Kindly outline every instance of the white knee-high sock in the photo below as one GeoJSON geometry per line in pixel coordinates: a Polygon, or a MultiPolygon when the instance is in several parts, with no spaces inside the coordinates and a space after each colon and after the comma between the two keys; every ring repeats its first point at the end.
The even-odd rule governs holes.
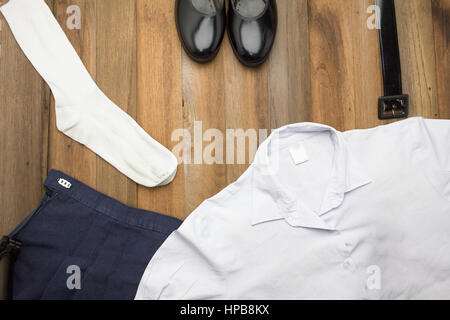
{"type": "Polygon", "coordinates": [[[44,0],[10,0],[0,8],[7,21],[19,45],[27,57],[52,90],[55,101],[57,128],[71,138],[85,145],[120,171],[139,184],[150,187],[167,184],[172,181],[176,173],[177,159],[171,152],[147,134],[133,119],[110,100],[98,87],[91,77],[44,0]]]}

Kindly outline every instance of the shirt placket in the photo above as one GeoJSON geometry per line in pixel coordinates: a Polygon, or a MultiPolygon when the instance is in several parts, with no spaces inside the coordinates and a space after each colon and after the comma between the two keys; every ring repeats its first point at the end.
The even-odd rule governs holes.
{"type": "Polygon", "coordinates": [[[352,279],[352,283],[355,283],[356,289],[355,295],[360,299],[366,300],[375,298],[379,295],[379,291],[370,290],[367,286],[367,280],[370,274],[367,274],[367,269],[369,265],[366,266],[367,262],[360,259],[356,253],[357,247],[360,241],[354,237],[348,231],[333,231],[335,239],[334,241],[335,245],[335,248],[339,255],[339,264],[338,268],[345,274],[352,279]]]}

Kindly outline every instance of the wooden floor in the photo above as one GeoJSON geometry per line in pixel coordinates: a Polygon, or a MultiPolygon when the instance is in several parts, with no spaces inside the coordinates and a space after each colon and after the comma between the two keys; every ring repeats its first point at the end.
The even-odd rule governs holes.
{"type": "MultiPolygon", "coordinates": [[[[369,14],[365,11],[374,0],[278,0],[279,18],[278,36],[269,61],[259,69],[253,70],[241,66],[233,54],[226,37],[218,56],[211,64],[199,65],[189,60],[180,47],[174,23],[173,0],[46,0],[91,74],[103,91],[135,119],[153,137],[171,149],[178,142],[171,139],[172,130],[184,128],[193,131],[194,121],[202,121],[203,129],[216,128],[222,130],[237,128],[272,129],[289,123],[311,121],[328,124],[340,130],[371,127],[384,123],[377,120],[377,100],[382,90],[377,31],[365,27],[369,14]],[[82,22],[80,30],[69,30],[66,26],[68,6],[76,4],[81,8],[82,22]]],[[[8,233],[38,204],[43,193],[42,183],[49,169],[58,169],[129,205],[184,218],[205,199],[213,195],[240,176],[248,165],[181,165],[173,183],[165,187],[153,189],[138,186],[90,151],[57,131],[55,124],[54,102],[48,88],[19,49],[5,21],[1,16],[0,51],[0,233],[8,233]]],[[[450,20],[450,0],[396,0],[404,86],[404,92],[410,94],[412,115],[433,118],[450,118],[450,67],[449,54],[450,20]]]]}

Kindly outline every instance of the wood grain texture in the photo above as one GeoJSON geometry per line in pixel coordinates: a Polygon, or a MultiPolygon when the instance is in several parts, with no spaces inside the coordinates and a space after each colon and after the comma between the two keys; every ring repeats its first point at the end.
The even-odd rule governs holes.
{"type": "MultiPolygon", "coordinates": [[[[177,129],[183,128],[182,107],[181,47],[178,39],[174,21],[173,2],[165,0],[137,0],[137,89],[137,104],[138,108],[137,115],[138,123],[155,139],[171,150],[175,144],[171,139],[172,132],[177,129]]],[[[179,166],[176,178],[170,185],[152,189],[139,186],[138,191],[138,205],[142,208],[164,213],[181,218],[184,217],[184,172],[183,167],[179,166]]]]}
{"type": "Polygon", "coordinates": [[[360,33],[363,26],[355,30],[353,21],[356,15],[355,10],[358,0],[345,1],[345,4],[341,1],[311,0],[308,3],[309,9],[311,76],[312,108],[313,112],[312,118],[314,122],[325,123],[334,127],[339,130],[344,130],[355,127],[355,83],[354,61],[355,57],[354,44],[355,33],[360,33]]]}
{"type": "Polygon", "coordinates": [[[436,71],[433,28],[431,6],[431,2],[422,0],[396,0],[396,6],[397,22],[401,61],[402,65],[403,88],[404,92],[410,94],[410,111],[411,115],[420,115],[427,118],[434,118],[438,117],[437,93],[436,71]]]}
{"type": "Polygon", "coordinates": [[[311,91],[310,72],[309,45],[308,6],[308,1],[304,0],[286,0],[284,1],[278,1],[278,24],[277,37],[268,62],[268,74],[269,124],[271,130],[294,122],[312,121],[311,91]]]}
{"type": "Polygon", "coordinates": [[[309,0],[310,47],[313,121],[325,123],[341,130],[372,127],[386,122],[379,121],[377,113],[378,99],[383,91],[378,36],[377,29],[368,29],[367,22],[372,13],[367,9],[375,2],[371,0],[365,0],[337,1],[309,0]]]}
{"type": "MultiPolygon", "coordinates": [[[[79,55],[90,74],[96,80],[96,17],[95,2],[87,0],[55,0],[53,12],[61,27],[67,36],[69,40],[79,55]],[[66,9],[71,5],[77,5],[81,11],[81,28],[70,30],[67,27],[67,20],[69,16],[66,9]]],[[[68,137],[58,130],[56,126],[56,118],[54,104],[53,97],[51,101],[50,114],[48,169],[57,169],[85,183],[96,189],[96,167],[97,158],[96,154],[74,140],[68,137]]]]}
{"type": "Polygon", "coordinates": [[[380,52],[378,36],[378,29],[368,29],[367,22],[372,13],[368,8],[374,4],[374,0],[354,1],[353,11],[347,13],[353,16],[351,33],[353,33],[352,39],[353,47],[353,67],[352,72],[354,75],[354,81],[352,85],[354,86],[355,100],[354,110],[355,114],[355,124],[354,128],[367,128],[387,123],[389,121],[382,121],[378,120],[378,98],[383,95],[383,88],[381,66],[380,52]]]}
{"type": "Polygon", "coordinates": [[[0,32],[0,111],[2,115],[0,121],[0,202],[1,206],[0,217],[0,235],[7,234],[27,216],[39,203],[43,195],[42,183],[45,177],[43,173],[47,166],[46,151],[47,147],[46,134],[48,126],[48,115],[49,109],[43,81],[22,52],[14,38],[5,20],[2,15],[2,28],[0,32]]]}
{"type": "MultiPolygon", "coordinates": [[[[96,75],[97,83],[104,93],[123,110],[136,120],[137,110],[136,96],[137,66],[136,61],[137,57],[136,48],[136,5],[135,0],[96,0],[96,32],[97,36],[96,49],[96,75]]],[[[137,186],[138,185],[98,156],[96,166],[97,190],[131,206],[137,206],[137,186]]]]}
{"type": "MultiPolygon", "coordinates": [[[[222,48],[227,67],[225,70],[225,110],[226,128],[233,130],[242,130],[250,135],[254,133],[258,134],[258,129],[269,130],[268,93],[268,65],[267,63],[255,69],[251,69],[243,66],[234,55],[232,48],[228,41],[224,41],[222,48]]],[[[246,169],[253,159],[257,144],[250,145],[251,138],[245,139],[245,157],[241,157],[244,163],[239,163],[238,154],[238,142],[234,135],[225,134],[225,145],[229,144],[228,150],[234,150],[234,157],[228,156],[227,164],[227,184],[234,182],[246,169]]]]}
{"type": "Polygon", "coordinates": [[[434,36],[434,44],[436,67],[437,88],[438,104],[438,112],[440,118],[450,119],[450,40],[450,0],[434,0],[431,2],[432,8],[432,16],[434,36]]]}
{"type": "MultiPolygon", "coordinates": [[[[46,0],[61,26],[100,88],[117,104],[132,116],[153,137],[171,150],[181,141],[181,137],[172,136],[175,130],[182,130],[193,144],[195,133],[201,139],[208,129],[218,129],[223,135],[222,154],[212,152],[207,136],[200,147],[191,146],[191,161],[198,160],[203,164],[181,164],[175,179],[169,186],[154,189],[138,186],[89,150],[56,130],[54,104],[50,91],[21,52],[3,18],[0,31],[0,111],[4,116],[0,117],[0,232],[9,233],[39,202],[43,192],[42,183],[49,168],[58,169],[127,204],[177,217],[184,218],[204,200],[238,178],[251,162],[254,151],[246,139],[245,162],[237,163],[237,140],[234,141],[234,164],[221,164],[226,158],[226,145],[235,137],[226,135],[227,129],[253,130],[257,135],[259,129],[271,130],[289,123],[304,121],[321,122],[341,130],[370,127],[389,122],[377,120],[377,101],[383,91],[377,30],[370,30],[366,24],[370,14],[367,9],[375,0],[278,0],[279,21],[277,38],[269,60],[260,68],[250,69],[241,65],[235,57],[226,35],[217,59],[205,65],[200,65],[190,60],[181,48],[174,22],[173,0],[46,0]],[[69,5],[80,6],[82,18],[80,30],[69,30],[66,25],[69,5]],[[207,164],[203,153],[216,156],[215,164],[207,164]],[[199,123],[203,126],[198,132],[194,132],[199,123]]],[[[412,116],[450,118],[449,25],[450,0],[396,0],[404,91],[410,95],[412,116]]]]}
{"type": "Polygon", "coordinates": [[[184,164],[185,182],[185,217],[204,200],[214,195],[227,185],[226,174],[226,165],[224,165],[225,145],[220,148],[220,141],[216,141],[216,137],[206,135],[204,138],[202,133],[207,133],[211,129],[218,129],[222,134],[226,129],[225,106],[225,76],[226,68],[224,62],[224,52],[220,51],[214,62],[203,65],[198,65],[194,62],[183,52],[182,60],[183,82],[183,109],[184,127],[189,133],[189,137],[184,137],[191,140],[191,147],[189,159],[191,164],[184,164]],[[205,151],[210,157],[211,163],[205,163],[203,155],[205,151]],[[211,150],[207,147],[216,145],[218,150],[211,150]],[[194,142],[194,137],[196,141],[200,141],[202,146],[198,148],[198,142],[194,142]]]}

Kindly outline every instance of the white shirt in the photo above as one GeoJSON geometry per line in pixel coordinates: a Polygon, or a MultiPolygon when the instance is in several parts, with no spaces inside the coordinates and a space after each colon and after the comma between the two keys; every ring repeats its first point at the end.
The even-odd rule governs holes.
{"type": "Polygon", "coordinates": [[[235,182],[213,197],[203,202],[166,241],[151,260],[141,280],[136,299],[413,299],[450,298],[450,120],[425,120],[421,118],[412,118],[403,121],[370,129],[341,132],[327,126],[310,123],[293,124],[276,130],[260,147],[250,168],[235,182]]]}

